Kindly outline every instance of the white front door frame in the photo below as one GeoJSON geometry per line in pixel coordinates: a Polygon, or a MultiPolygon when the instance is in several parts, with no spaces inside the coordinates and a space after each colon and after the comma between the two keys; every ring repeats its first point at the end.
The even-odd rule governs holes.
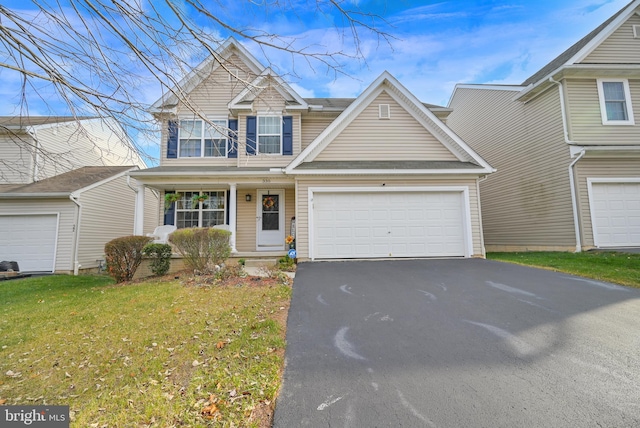
{"type": "Polygon", "coordinates": [[[463,200],[463,231],[465,243],[465,252],[464,257],[470,257],[473,253],[473,240],[470,203],[468,186],[413,186],[403,187],[399,186],[395,187],[352,187],[308,187],[308,214],[309,260],[315,260],[314,247],[314,237],[313,198],[315,193],[356,193],[360,192],[364,193],[371,192],[461,192],[463,200]]]}
{"type": "Polygon", "coordinates": [[[278,251],[285,250],[285,189],[257,189],[256,206],[256,251],[278,251]],[[273,196],[278,195],[278,199],[279,203],[278,210],[279,217],[278,230],[263,230],[263,196],[273,196]]]}

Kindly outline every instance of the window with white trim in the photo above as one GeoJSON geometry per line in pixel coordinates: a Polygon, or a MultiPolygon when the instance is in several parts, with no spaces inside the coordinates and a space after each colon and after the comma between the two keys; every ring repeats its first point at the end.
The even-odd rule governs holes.
{"type": "Polygon", "coordinates": [[[221,224],[225,224],[226,191],[189,192],[178,192],[181,198],[176,202],[175,209],[176,207],[175,226],[178,228],[201,227],[211,227],[221,224]]]}
{"type": "Polygon", "coordinates": [[[599,97],[602,119],[602,123],[608,125],[634,125],[634,120],[629,85],[627,79],[597,79],[597,85],[599,97]]]}
{"type": "Polygon", "coordinates": [[[206,121],[197,119],[198,120],[181,120],[180,123],[178,145],[178,153],[179,157],[226,157],[228,141],[227,135],[228,123],[227,119],[219,119],[206,121]]]}
{"type": "Polygon", "coordinates": [[[257,121],[257,152],[261,154],[282,154],[282,118],[279,116],[258,116],[257,121]]]}

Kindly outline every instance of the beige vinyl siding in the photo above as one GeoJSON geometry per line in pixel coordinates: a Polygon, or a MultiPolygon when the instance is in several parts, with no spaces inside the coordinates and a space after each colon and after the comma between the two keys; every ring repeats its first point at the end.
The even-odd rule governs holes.
{"type": "Polygon", "coordinates": [[[82,211],[80,225],[80,239],[77,257],[82,269],[94,268],[98,266],[97,260],[104,258],[104,245],[111,240],[119,237],[133,235],[135,212],[135,192],[127,186],[126,177],[122,176],[81,193],[79,200],[82,206],[82,211]]]}
{"type": "Polygon", "coordinates": [[[314,160],[319,161],[356,160],[459,160],[386,92],[382,92],[379,96],[356,117],[314,160]],[[390,119],[379,119],[379,104],[388,104],[390,108],[390,119]]]}
{"type": "MultiPolygon", "coordinates": [[[[236,249],[240,252],[255,252],[257,247],[257,240],[256,236],[257,230],[257,189],[238,189],[237,226],[236,249]],[[244,199],[247,194],[252,195],[252,199],[249,203],[244,199]]],[[[295,189],[291,188],[285,188],[285,236],[290,233],[290,224],[291,218],[295,216],[295,189]]],[[[275,190],[282,189],[278,187],[271,187],[275,190]]],[[[261,186],[260,190],[267,189],[267,188],[261,186]]]]}
{"type": "Polygon", "coordinates": [[[629,86],[636,125],[603,125],[597,87],[596,79],[574,79],[566,81],[567,113],[570,120],[570,137],[576,144],[593,145],[635,145],[640,144],[640,80],[629,80],[629,86]]]}
{"type": "Polygon", "coordinates": [[[533,249],[575,249],[575,239],[568,170],[570,161],[568,145],[564,142],[558,90],[553,88],[525,105],[512,99],[516,95],[516,91],[458,88],[450,105],[454,110],[448,120],[448,125],[491,165],[498,170],[480,183],[485,244],[488,251],[500,249],[518,250],[533,249]]]}
{"type": "Polygon", "coordinates": [[[473,248],[473,257],[484,256],[484,251],[482,239],[481,222],[476,179],[448,177],[444,178],[418,179],[414,177],[386,177],[382,176],[374,179],[360,178],[335,177],[299,179],[297,187],[297,199],[298,203],[296,247],[299,259],[309,259],[309,234],[308,191],[309,187],[379,187],[383,185],[388,187],[431,186],[464,186],[469,188],[469,197],[471,217],[473,248]]]}
{"type": "Polygon", "coordinates": [[[334,114],[325,114],[303,115],[302,118],[301,143],[302,145],[301,150],[303,150],[321,133],[333,122],[338,115],[338,113],[334,114]]]}
{"type": "Polygon", "coordinates": [[[57,199],[41,199],[36,198],[30,199],[0,200],[0,212],[3,214],[17,214],[21,215],[38,214],[59,214],[58,219],[58,231],[55,266],[55,273],[68,273],[73,272],[72,254],[74,245],[74,231],[76,216],[76,205],[67,198],[57,199]]]}
{"type": "Polygon", "coordinates": [[[583,242],[582,241],[583,249],[589,249],[594,247],[593,229],[591,221],[590,204],[588,193],[587,178],[640,178],[640,158],[587,158],[579,160],[575,167],[577,191],[581,229],[583,242]]]}
{"type": "Polygon", "coordinates": [[[640,38],[634,38],[633,25],[640,25],[640,16],[633,14],[630,18],[615,31],[581,62],[584,63],[629,64],[634,63],[640,63],[640,38]]]}
{"type": "Polygon", "coordinates": [[[18,133],[14,134],[0,134],[0,184],[27,184],[32,182],[33,166],[33,148],[34,141],[30,135],[23,133],[18,133]]]}
{"type": "Polygon", "coordinates": [[[239,167],[262,167],[266,168],[275,167],[285,167],[300,153],[301,147],[300,137],[301,119],[299,113],[286,113],[285,115],[293,117],[293,155],[276,155],[266,154],[246,155],[246,143],[247,115],[240,115],[238,122],[238,130],[240,145],[236,162],[239,167]]]}
{"type": "MultiPolygon", "coordinates": [[[[145,188],[144,218],[143,233],[145,234],[153,232],[157,226],[162,224],[163,219],[160,215],[158,208],[161,200],[158,193],[149,188],[145,188]]],[[[162,209],[164,209],[164,203],[162,198],[162,209]]]]}

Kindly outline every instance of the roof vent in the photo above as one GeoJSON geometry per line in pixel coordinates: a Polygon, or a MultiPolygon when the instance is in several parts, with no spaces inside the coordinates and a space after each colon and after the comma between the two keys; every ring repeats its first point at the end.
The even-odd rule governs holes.
{"type": "Polygon", "coordinates": [[[634,38],[640,38],[640,25],[633,25],[633,32],[634,38]]]}
{"type": "Polygon", "coordinates": [[[379,119],[390,119],[390,108],[389,104],[380,104],[379,107],[379,119]]]}
{"type": "Polygon", "coordinates": [[[235,81],[239,79],[240,77],[240,70],[231,68],[233,69],[228,69],[228,73],[229,81],[235,81]]]}

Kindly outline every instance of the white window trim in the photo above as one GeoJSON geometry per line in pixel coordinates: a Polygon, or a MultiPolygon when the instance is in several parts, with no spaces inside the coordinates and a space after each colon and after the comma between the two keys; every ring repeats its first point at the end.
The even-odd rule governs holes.
{"type": "Polygon", "coordinates": [[[281,156],[283,152],[283,142],[282,127],[283,117],[279,115],[267,114],[257,115],[256,124],[256,152],[258,155],[271,156],[281,156]],[[279,152],[275,153],[262,153],[260,150],[260,136],[276,136],[276,134],[260,134],[259,130],[260,130],[259,124],[261,118],[266,118],[268,117],[273,117],[278,118],[279,126],[278,128],[280,141],[279,148],[279,152]]]}
{"type": "MultiPolygon", "coordinates": [[[[179,118],[178,134],[177,157],[185,159],[199,159],[203,158],[212,159],[222,159],[228,157],[230,140],[228,136],[224,138],[226,141],[225,145],[224,156],[205,156],[205,132],[207,121],[200,118],[187,117],[179,118]],[[181,125],[182,121],[200,121],[202,127],[201,134],[200,157],[190,156],[180,156],[181,150],[182,129],[181,125]]],[[[208,117],[207,120],[212,121],[225,121],[225,128],[228,129],[229,125],[229,119],[226,117],[208,117]]]]}
{"type": "Polygon", "coordinates": [[[198,227],[202,227],[202,222],[203,218],[202,213],[205,212],[222,211],[224,220],[223,224],[226,224],[226,219],[229,200],[228,202],[227,194],[225,189],[209,189],[205,190],[183,190],[175,192],[181,194],[190,193],[197,194],[217,192],[222,192],[224,199],[224,209],[203,209],[201,201],[196,208],[192,208],[190,205],[188,209],[179,209],[176,204],[174,215],[174,226],[177,226],[178,220],[178,212],[191,212],[196,211],[199,213],[198,220],[198,227]]]}
{"type": "Polygon", "coordinates": [[[597,87],[600,106],[602,121],[602,125],[635,125],[632,103],[628,80],[626,79],[605,79],[599,78],[597,81],[597,87]],[[603,83],[614,82],[623,83],[625,98],[625,103],[627,111],[628,120],[609,120],[607,116],[606,105],[604,94],[603,83]]]}

